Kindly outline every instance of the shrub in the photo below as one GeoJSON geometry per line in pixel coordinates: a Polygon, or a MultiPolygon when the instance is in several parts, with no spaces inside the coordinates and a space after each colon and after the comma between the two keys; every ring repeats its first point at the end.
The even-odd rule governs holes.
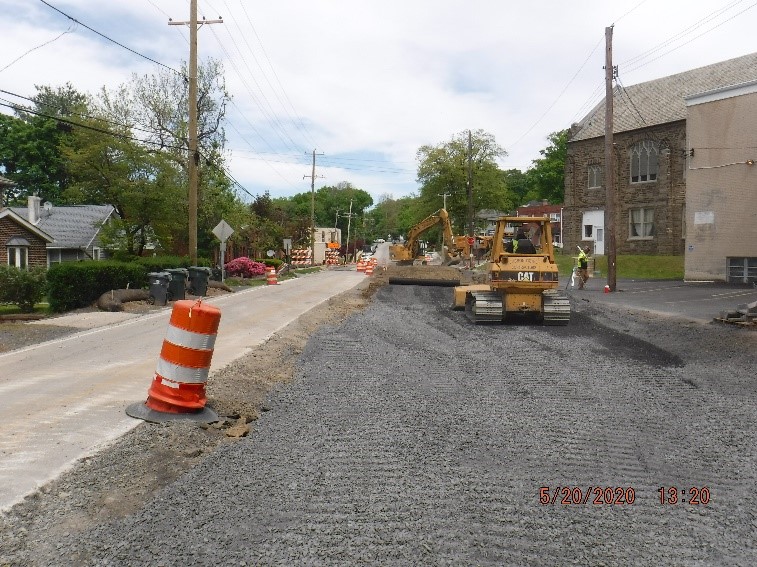
{"type": "Polygon", "coordinates": [[[147,272],[144,267],[137,263],[131,262],[101,261],[86,261],[82,262],[69,262],[56,264],[49,269],[47,274],[48,286],[48,297],[51,311],[60,312],[89,305],[105,292],[115,289],[134,288],[140,289],[147,285],[147,272]]]}
{"type": "Polygon", "coordinates": [[[228,275],[249,278],[264,275],[266,272],[266,265],[262,263],[254,261],[247,257],[239,257],[225,264],[224,269],[228,275]]]}
{"type": "Polygon", "coordinates": [[[42,300],[46,291],[46,270],[42,268],[35,268],[28,270],[22,270],[12,266],[0,266],[0,303],[9,303],[17,305],[22,312],[29,313],[34,311],[34,305],[42,300]]]}

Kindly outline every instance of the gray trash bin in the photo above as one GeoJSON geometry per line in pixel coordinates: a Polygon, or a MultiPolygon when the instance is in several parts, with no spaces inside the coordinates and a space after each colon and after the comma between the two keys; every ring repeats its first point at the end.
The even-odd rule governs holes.
{"type": "Polygon", "coordinates": [[[207,292],[208,282],[211,273],[211,269],[207,267],[190,266],[188,269],[189,275],[189,286],[188,290],[190,294],[197,296],[205,296],[207,292]]]}
{"type": "Polygon", "coordinates": [[[149,282],[149,303],[156,305],[165,306],[167,302],[168,287],[171,276],[166,272],[152,272],[148,274],[149,282]]]}
{"type": "Polygon", "coordinates": [[[170,274],[171,278],[168,287],[168,299],[171,301],[184,300],[188,277],[188,270],[185,268],[177,268],[173,269],[167,269],[166,272],[170,274]]]}

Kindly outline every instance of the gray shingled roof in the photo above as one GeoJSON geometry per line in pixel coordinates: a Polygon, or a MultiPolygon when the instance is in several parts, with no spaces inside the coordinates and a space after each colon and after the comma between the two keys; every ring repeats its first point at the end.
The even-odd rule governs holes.
{"type": "MultiPolygon", "coordinates": [[[[624,91],[616,87],[613,98],[613,132],[618,133],[686,119],[686,110],[685,97],[725,87],[753,81],[757,79],[757,52],[747,55],[662,78],[626,87],[624,91]]],[[[579,123],[579,129],[571,138],[571,142],[604,136],[605,120],[605,102],[604,100],[579,123]]]]}
{"type": "MultiPolygon", "coordinates": [[[[53,242],[48,244],[48,248],[80,249],[88,247],[100,229],[103,222],[113,213],[114,209],[111,205],[79,205],[77,206],[53,206],[49,211],[40,206],[40,221],[36,226],[54,238],[53,242]]],[[[12,211],[28,220],[28,207],[10,207],[12,211]]]]}

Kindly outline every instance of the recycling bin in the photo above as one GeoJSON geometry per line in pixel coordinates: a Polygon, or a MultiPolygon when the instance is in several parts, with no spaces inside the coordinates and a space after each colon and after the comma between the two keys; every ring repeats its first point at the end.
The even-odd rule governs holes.
{"type": "Polygon", "coordinates": [[[169,282],[171,278],[170,274],[166,272],[153,272],[148,273],[149,283],[149,303],[155,305],[165,306],[167,302],[168,288],[169,282]]]}
{"type": "Polygon", "coordinates": [[[171,278],[168,287],[168,299],[171,301],[184,300],[188,276],[188,270],[185,268],[177,268],[173,269],[167,269],[166,272],[170,274],[171,278]]]}
{"type": "Polygon", "coordinates": [[[189,279],[189,293],[196,296],[205,296],[207,292],[208,282],[211,273],[211,269],[207,267],[190,266],[188,269],[189,279]]]}

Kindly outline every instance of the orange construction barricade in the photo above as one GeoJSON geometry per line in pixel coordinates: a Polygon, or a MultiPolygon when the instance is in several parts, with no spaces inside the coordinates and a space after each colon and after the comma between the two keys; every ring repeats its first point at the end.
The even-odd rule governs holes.
{"type": "Polygon", "coordinates": [[[278,284],[276,271],[275,267],[268,267],[267,270],[267,285],[276,285],[278,284]]]}
{"type": "Polygon", "coordinates": [[[205,384],[207,380],[221,314],[219,309],[201,301],[181,300],[175,302],[153,380],[144,404],[132,404],[125,412],[132,417],[158,422],[186,418],[207,422],[218,421],[218,416],[206,406],[205,384]]]}

